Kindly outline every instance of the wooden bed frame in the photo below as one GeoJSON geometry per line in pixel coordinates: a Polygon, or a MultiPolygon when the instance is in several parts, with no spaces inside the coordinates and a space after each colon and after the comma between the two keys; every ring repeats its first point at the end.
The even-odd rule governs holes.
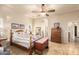
{"type": "MultiPolygon", "coordinates": [[[[37,40],[34,42],[34,46],[32,46],[32,42],[31,38],[32,40],[32,35],[30,35],[30,48],[28,49],[25,47],[20,45],[13,42],[12,41],[12,36],[13,34],[11,29],[10,33],[11,37],[10,35],[10,44],[11,46],[15,46],[19,48],[24,50],[25,51],[30,55],[32,55],[33,51],[34,52],[38,54],[42,53],[40,54],[42,54],[45,49],[48,48],[48,40],[50,39],[46,38],[42,38],[39,40],[37,40]],[[47,39],[42,43],[41,44],[40,40],[43,40],[43,39],[47,39]],[[38,44],[38,42],[39,42],[39,43],[38,44]],[[43,50],[40,50],[41,49],[43,50]],[[40,52],[37,52],[38,51],[40,52]]],[[[30,34],[31,34],[31,33],[30,32],[30,34]]]]}
{"type": "Polygon", "coordinates": [[[12,36],[13,34],[11,29],[10,32],[10,44],[11,46],[15,46],[22,49],[29,52],[26,52],[30,55],[32,55],[33,51],[34,51],[34,47],[32,45],[32,39],[31,41],[32,36],[30,34],[30,48],[28,50],[27,48],[20,45],[13,42],[12,41],[12,36]]]}

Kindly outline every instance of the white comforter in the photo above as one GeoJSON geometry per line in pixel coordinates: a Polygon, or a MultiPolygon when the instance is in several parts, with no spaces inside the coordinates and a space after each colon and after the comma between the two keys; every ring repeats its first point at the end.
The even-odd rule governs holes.
{"type": "MultiPolygon", "coordinates": [[[[13,42],[20,45],[25,47],[28,48],[30,47],[30,39],[29,35],[26,34],[26,35],[21,34],[23,35],[19,34],[21,35],[17,34],[13,34],[12,42],[13,42]]],[[[41,36],[33,36],[32,39],[32,44],[33,46],[33,42],[41,38],[41,36]]]]}
{"type": "Polygon", "coordinates": [[[17,34],[19,33],[14,33],[12,37],[12,42],[13,42],[20,45],[25,47],[28,48],[30,47],[30,43],[29,45],[30,41],[29,38],[30,40],[29,35],[23,33],[17,34]]]}

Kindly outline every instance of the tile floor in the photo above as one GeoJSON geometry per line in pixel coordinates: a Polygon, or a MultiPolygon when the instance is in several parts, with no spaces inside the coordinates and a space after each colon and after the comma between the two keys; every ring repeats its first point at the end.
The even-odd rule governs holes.
{"type": "MultiPolygon", "coordinates": [[[[49,49],[44,51],[44,55],[78,55],[79,53],[79,43],[71,43],[63,44],[62,42],[62,44],[51,42],[49,42],[49,49]]],[[[28,55],[27,51],[25,51],[16,47],[12,46],[11,45],[11,49],[12,55],[28,55]]]]}

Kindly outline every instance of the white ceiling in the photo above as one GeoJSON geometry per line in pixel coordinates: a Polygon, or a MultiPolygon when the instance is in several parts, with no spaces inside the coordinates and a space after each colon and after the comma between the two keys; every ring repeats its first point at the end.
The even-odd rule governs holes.
{"type": "MultiPolygon", "coordinates": [[[[34,4],[36,5],[32,4],[27,5],[29,4],[16,4],[12,5],[6,4],[8,5],[0,5],[0,14],[2,15],[9,16],[13,16],[22,15],[29,16],[27,15],[31,16],[38,15],[36,13],[32,13],[32,11],[41,11],[41,4],[34,4]]],[[[79,11],[79,5],[75,4],[68,4],[70,5],[66,4],[68,5],[62,4],[54,4],[56,5],[50,4],[46,4],[46,6],[47,10],[51,9],[55,9],[55,13],[54,11],[55,14],[60,14],[72,12],[79,11]]]]}

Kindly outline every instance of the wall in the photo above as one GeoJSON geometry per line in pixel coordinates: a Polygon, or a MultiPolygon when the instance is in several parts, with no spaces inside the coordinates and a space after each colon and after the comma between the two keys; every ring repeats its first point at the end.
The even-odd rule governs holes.
{"type": "MultiPolygon", "coordinates": [[[[55,14],[51,16],[46,18],[47,20],[48,18],[48,34],[50,39],[51,35],[51,29],[53,26],[55,22],[60,22],[60,26],[62,30],[62,42],[67,43],[68,41],[68,32],[70,31],[71,36],[71,40],[74,40],[73,33],[74,35],[73,30],[73,25],[71,25],[69,29],[68,25],[69,26],[68,24],[71,22],[74,23],[74,22],[78,22],[79,24],[79,12],[74,12],[70,13],[57,15],[55,14]]],[[[33,24],[34,24],[34,20],[31,19],[33,18],[30,18],[22,16],[18,17],[20,16],[11,18],[7,18],[4,16],[2,16],[4,22],[4,26],[6,34],[6,35],[9,39],[10,35],[10,24],[13,22],[25,24],[28,25],[26,24],[31,24],[34,26],[32,27],[36,26],[34,25],[33,24]]],[[[39,21],[36,25],[37,25],[38,24],[43,27],[44,24],[42,24],[40,25],[39,21]]],[[[41,18],[38,20],[43,20],[41,18]]]]}
{"type": "Polygon", "coordinates": [[[67,43],[68,41],[68,33],[70,30],[71,38],[69,39],[74,40],[73,34],[74,36],[73,30],[73,26],[72,24],[69,30],[68,23],[73,22],[71,23],[75,22],[79,22],[79,12],[71,12],[73,13],[62,14],[58,15],[54,15],[48,18],[49,24],[48,22],[49,26],[49,39],[51,35],[51,29],[53,26],[55,22],[60,22],[60,26],[62,30],[62,42],[67,43]]]}
{"type": "Polygon", "coordinates": [[[11,23],[14,23],[23,24],[27,26],[28,24],[31,25],[32,25],[32,19],[31,18],[20,16],[22,17],[13,17],[11,18],[3,17],[4,23],[4,27],[6,35],[6,36],[8,39],[9,41],[10,39],[10,33],[11,27],[11,23]]]}
{"type": "Polygon", "coordinates": [[[35,35],[36,27],[41,27],[41,34],[43,34],[43,36],[47,36],[48,34],[48,30],[47,32],[48,28],[48,20],[45,18],[37,18],[33,20],[33,25],[34,33],[35,35]]]}

